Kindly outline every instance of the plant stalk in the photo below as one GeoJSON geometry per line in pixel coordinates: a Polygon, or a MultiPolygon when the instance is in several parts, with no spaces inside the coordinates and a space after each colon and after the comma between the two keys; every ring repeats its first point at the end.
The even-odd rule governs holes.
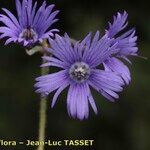
{"type": "MultiPolygon", "coordinates": [[[[45,138],[46,138],[45,134],[47,121],[47,99],[48,97],[44,95],[45,96],[41,95],[40,105],[39,116],[39,136],[38,140],[41,141],[45,142],[45,138]]],[[[49,72],[49,67],[42,67],[41,70],[41,75],[47,75],[49,72]]],[[[44,150],[45,148],[43,147],[46,147],[42,144],[43,145],[39,145],[37,150],[44,150]]],[[[43,43],[43,51],[44,49],[44,48],[48,47],[48,45],[46,41],[44,42],[43,43]]],[[[44,56],[46,56],[46,52],[45,51],[44,56]]],[[[44,59],[42,63],[45,63],[44,59]]]]}

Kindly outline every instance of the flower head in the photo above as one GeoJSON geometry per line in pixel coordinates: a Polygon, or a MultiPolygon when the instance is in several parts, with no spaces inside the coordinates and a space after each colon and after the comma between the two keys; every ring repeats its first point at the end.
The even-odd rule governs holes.
{"type": "Polygon", "coordinates": [[[16,0],[16,6],[18,17],[18,19],[8,10],[4,8],[2,9],[6,14],[7,15],[1,14],[0,15],[0,22],[1,22],[5,25],[1,27],[0,28],[0,37],[1,39],[7,37],[7,40],[5,44],[9,44],[11,42],[15,42],[23,44],[25,46],[31,46],[43,41],[43,40],[48,38],[53,35],[54,32],[58,32],[58,30],[56,29],[51,29],[52,24],[56,22],[59,19],[55,19],[55,18],[59,11],[56,11],[52,12],[53,9],[55,5],[52,5],[46,6],[46,2],[44,1],[41,7],[37,10],[37,2],[36,2],[33,4],[32,0],[23,0],[21,4],[20,0],[16,0]]]}
{"type": "Polygon", "coordinates": [[[70,87],[67,95],[67,107],[69,115],[74,118],[83,119],[88,118],[89,114],[89,103],[93,109],[96,114],[97,112],[97,108],[93,97],[90,88],[92,87],[100,93],[109,100],[113,101],[119,97],[117,93],[123,90],[122,86],[125,84],[121,77],[116,74],[116,73],[109,70],[98,69],[99,65],[109,58],[110,55],[116,50],[117,44],[112,44],[115,40],[111,39],[106,35],[100,38],[98,30],[93,39],[92,38],[90,33],[80,42],[71,43],[71,40],[66,33],[63,38],[56,34],[55,40],[51,39],[49,41],[51,46],[48,50],[48,52],[52,53],[54,57],[45,56],[42,58],[48,62],[44,64],[41,67],[54,66],[61,68],[61,71],[39,77],[35,80],[38,82],[34,85],[37,89],[36,92],[46,95],[56,90],[55,94],[52,101],[52,108],[54,105],[58,97],[63,90],[67,87],[70,87]]]}
{"type": "Polygon", "coordinates": [[[115,72],[121,75],[121,76],[124,80],[126,84],[130,84],[129,83],[131,79],[130,72],[127,66],[117,58],[122,58],[126,60],[131,63],[129,59],[128,60],[128,56],[137,56],[137,52],[138,50],[136,40],[137,42],[137,37],[135,34],[135,29],[131,29],[125,32],[124,30],[125,30],[128,24],[127,19],[128,15],[127,12],[124,11],[124,13],[119,13],[119,11],[115,17],[114,15],[113,23],[110,23],[109,21],[109,27],[106,31],[106,35],[109,37],[114,39],[114,43],[118,42],[117,47],[118,50],[114,52],[114,54],[103,63],[105,67],[105,70],[110,70],[115,72]]]}
{"type": "Polygon", "coordinates": [[[108,36],[108,37],[116,39],[114,41],[114,42],[118,42],[118,49],[117,56],[124,57],[124,58],[130,55],[134,55],[133,56],[137,55],[138,48],[137,47],[136,40],[137,42],[137,36],[135,36],[135,30],[134,28],[129,30],[125,32],[124,30],[126,29],[128,24],[127,19],[128,15],[126,11],[123,12],[125,13],[119,13],[118,11],[117,16],[114,16],[113,24],[109,22],[109,27],[106,31],[106,33],[108,36]]]}

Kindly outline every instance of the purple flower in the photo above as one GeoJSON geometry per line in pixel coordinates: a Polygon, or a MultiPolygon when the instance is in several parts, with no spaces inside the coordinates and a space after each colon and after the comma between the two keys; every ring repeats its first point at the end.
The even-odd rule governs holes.
{"type": "Polygon", "coordinates": [[[90,32],[85,38],[85,39],[80,42],[71,43],[71,40],[67,34],[63,37],[56,35],[55,40],[51,39],[49,41],[51,46],[48,50],[48,52],[52,53],[54,57],[44,56],[43,59],[47,61],[42,67],[53,66],[61,68],[61,71],[43,76],[37,78],[35,86],[37,88],[36,92],[46,95],[56,90],[55,94],[52,101],[52,107],[54,106],[60,93],[66,88],[69,87],[67,98],[67,107],[69,115],[73,117],[82,120],[89,117],[89,103],[97,115],[97,108],[93,97],[90,88],[93,88],[105,97],[111,101],[119,98],[117,93],[123,90],[122,86],[125,84],[121,77],[114,72],[107,70],[99,69],[99,65],[109,58],[110,55],[116,50],[117,44],[111,44],[115,41],[109,38],[105,34],[101,39],[97,30],[97,32],[92,40],[90,32]]]}
{"type": "Polygon", "coordinates": [[[54,32],[58,32],[58,30],[57,29],[53,29],[51,28],[52,24],[56,22],[59,19],[55,19],[55,18],[59,11],[56,11],[52,12],[52,8],[53,9],[55,5],[52,5],[46,6],[46,2],[44,1],[41,7],[37,10],[37,2],[36,2],[33,4],[32,0],[23,0],[21,4],[20,0],[16,0],[16,6],[18,17],[18,19],[8,10],[4,8],[2,9],[6,14],[7,15],[1,14],[0,15],[0,21],[5,25],[1,27],[0,28],[0,37],[1,39],[7,37],[6,43],[4,44],[8,44],[11,42],[15,42],[23,44],[25,46],[32,46],[38,43],[43,41],[43,40],[48,38],[51,36],[53,36],[54,32]]]}
{"type": "Polygon", "coordinates": [[[106,35],[111,38],[114,38],[114,43],[118,43],[117,46],[117,48],[118,50],[114,52],[114,54],[108,59],[104,62],[104,65],[106,70],[110,70],[116,72],[121,75],[124,80],[126,84],[130,84],[129,83],[131,79],[130,72],[127,66],[117,58],[122,58],[126,60],[131,63],[129,59],[128,60],[128,56],[137,56],[137,52],[138,50],[136,40],[137,42],[137,36],[135,36],[135,29],[131,29],[126,32],[124,31],[126,28],[128,24],[127,19],[128,15],[124,10],[124,14],[118,13],[117,12],[117,16],[114,16],[113,24],[109,22],[109,27],[106,31],[106,35]]]}

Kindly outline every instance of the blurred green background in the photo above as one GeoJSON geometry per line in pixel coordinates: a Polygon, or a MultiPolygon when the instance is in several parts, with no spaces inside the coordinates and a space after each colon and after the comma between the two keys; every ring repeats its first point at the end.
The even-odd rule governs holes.
{"type": "MultiPolygon", "coordinates": [[[[138,0],[107,0],[103,1],[97,0],[47,0],[48,4],[55,3],[57,9],[61,10],[59,17],[60,21],[55,25],[61,30],[61,34],[67,32],[72,37],[76,39],[81,39],[90,31],[100,30],[103,34],[105,28],[107,27],[107,23],[117,11],[121,11],[126,10],[129,14],[129,26],[136,26],[138,38],[139,54],[148,58],[148,60],[137,58],[132,58],[133,64],[130,68],[132,76],[132,82],[120,95],[120,100],[115,103],[108,102],[105,98],[94,92],[94,96],[100,113],[96,116],[91,110],[89,119],[85,121],[79,121],[71,119],[68,116],[66,108],[66,91],[61,95],[57,104],[54,109],[50,109],[50,104],[53,94],[51,94],[49,98],[48,119],[46,134],[48,139],[56,140],[67,139],[94,139],[95,141],[93,147],[89,148],[77,147],[78,150],[88,149],[95,150],[150,150],[150,86],[150,63],[149,59],[150,55],[150,5],[148,4],[148,0],[136,1],[138,0]]],[[[40,75],[40,68],[41,60],[40,55],[37,54],[31,57],[27,56],[24,49],[20,46],[13,44],[4,47],[4,41],[1,39],[0,46],[0,125],[0,139],[9,140],[23,140],[30,139],[37,140],[38,122],[39,95],[34,92],[34,88],[35,78],[40,75]]],[[[0,0],[0,7],[4,7],[16,13],[14,0],[0,0]]],[[[17,150],[35,149],[35,147],[29,147],[20,146],[16,147],[7,147],[9,148],[0,147],[0,150],[6,149],[17,150]]],[[[67,150],[76,148],[66,147],[67,150]]],[[[47,147],[47,150],[56,148],[47,147]]],[[[38,0],[41,5],[42,1],[38,0]]]]}

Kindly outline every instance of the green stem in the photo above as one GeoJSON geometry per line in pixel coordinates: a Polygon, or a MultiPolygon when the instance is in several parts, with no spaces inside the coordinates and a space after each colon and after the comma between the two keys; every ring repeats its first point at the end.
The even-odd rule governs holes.
{"type": "MultiPolygon", "coordinates": [[[[46,117],[47,107],[47,96],[41,96],[40,106],[39,117],[39,139],[37,140],[41,141],[45,141],[45,137],[46,123],[47,115],[46,117]]],[[[45,67],[43,68],[41,68],[41,74],[44,75],[48,74],[49,70],[49,68],[45,67]]],[[[44,145],[39,145],[37,150],[44,150],[44,145]]],[[[44,61],[43,62],[44,64],[44,61]]]]}

